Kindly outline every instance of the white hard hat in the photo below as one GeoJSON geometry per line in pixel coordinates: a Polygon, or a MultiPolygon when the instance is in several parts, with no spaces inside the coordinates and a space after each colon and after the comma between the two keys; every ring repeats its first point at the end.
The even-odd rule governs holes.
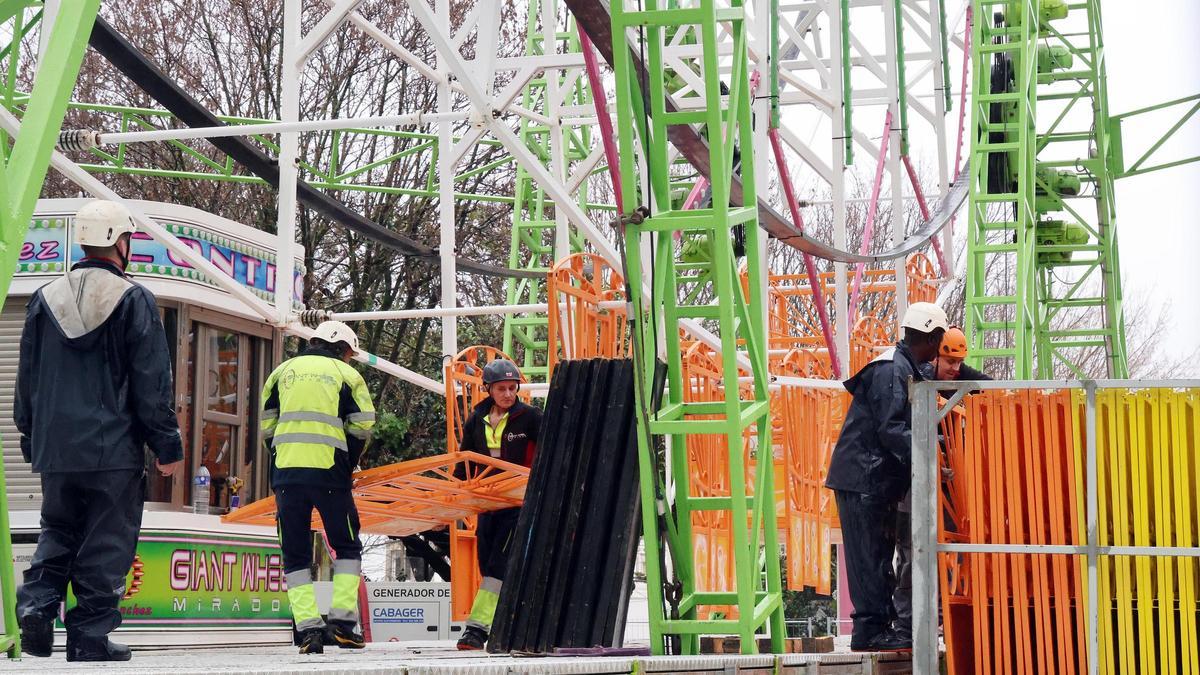
{"type": "Polygon", "coordinates": [[[123,234],[137,231],[130,213],[122,204],[107,200],[93,200],[84,205],[77,213],[74,222],[76,244],[97,247],[106,247],[114,245],[123,234]]]}
{"type": "Polygon", "coordinates": [[[923,333],[930,333],[938,329],[947,330],[949,326],[946,313],[941,307],[933,303],[923,302],[917,302],[909,305],[901,325],[905,328],[910,328],[923,333]]]}
{"type": "Polygon", "coordinates": [[[345,324],[338,321],[324,321],[316,329],[313,336],[326,342],[332,344],[339,342],[347,343],[354,352],[358,352],[358,339],[354,331],[345,324]]]}

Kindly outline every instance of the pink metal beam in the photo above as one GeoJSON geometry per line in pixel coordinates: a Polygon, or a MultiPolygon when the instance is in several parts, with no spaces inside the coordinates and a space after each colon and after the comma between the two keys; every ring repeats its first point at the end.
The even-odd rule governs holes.
{"type": "MultiPolygon", "coordinates": [[[[892,114],[890,109],[886,116],[880,151],[878,158],[876,172],[861,245],[859,253],[864,256],[869,253],[873,238],[876,217],[886,161],[890,145],[890,137],[892,121],[892,114]]],[[[857,263],[853,283],[853,288],[849,304],[849,322],[852,327],[856,319],[858,303],[860,294],[865,263],[857,263]]]]}
{"type": "MultiPolygon", "coordinates": [[[[902,155],[902,160],[913,188],[923,221],[928,221],[930,217],[930,211],[909,155],[902,155]]],[[[930,240],[937,258],[941,274],[944,278],[949,276],[949,268],[944,256],[940,240],[935,234],[930,240]]]]}
{"type": "Polygon", "coordinates": [[[618,151],[615,131],[607,106],[607,101],[594,48],[586,32],[581,27],[579,31],[580,45],[583,53],[587,75],[599,124],[607,164],[619,214],[624,214],[618,151]]]}
{"type": "MultiPolygon", "coordinates": [[[[817,311],[823,335],[830,357],[831,369],[835,378],[842,379],[842,370],[830,322],[822,288],[813,258],[809,253],[803,253],[803,258],[812,294],[813,301],[817,311]]],[[[784,192],[791,214],[792,219],[798,230],[803,231],[804,224],[787,166],[777,128],[772,127],[767,131],[771,143],[784,192]]]]}
{"type": "Polygon", "coordinates": [[[962,168],[962,158],[964,142],[967,105],[967,89],[969,64],[973,26],[973,6],[968,6],[966,10],[965,24],[963,41],[964,45],[960,91],[960,103],[956,151],[953,180],[957,180],[962,168]]]}

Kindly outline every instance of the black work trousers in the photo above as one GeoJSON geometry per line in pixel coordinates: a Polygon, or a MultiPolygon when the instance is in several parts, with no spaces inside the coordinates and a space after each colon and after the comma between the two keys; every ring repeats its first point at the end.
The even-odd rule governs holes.
{"type": "Polygon", "coordinates": [[[145,484],[143,469],[119,470],[40,474],[43,496],[41,512],[41,531],[31,566],[24,572],[24,583],[18,590],[17,617],[33,616],[49,621],[56,615],[69,582],[77,603],[65,616],[69,638],[102,638],[120,625],[122,617],[117,607],[125,592],[126,578],[134,560],[143,511],[145,484]]]}
{"type": "Polygon", "coordinates": [[[521,509],[516,507],[492,512],[484,513],[479,516],[476,534],[479,568],[481,576],[503,581],[509,552],[511,548],[513,535],[521,509]]]}
{"type": "Polygon", "coordinates": [[[315,508],[320,515],[328,544],[339,561],[360,560],[362,548],[359,538],[360,522],[350,489],[338,489],[301,485],[284,485],[275,490],[279,536],[285,573],[309,569],[312,564],[312,544],[311,531],[312,513],[315,508]]]}
{"type": "Polygon", "coordinates": [[[894,617],[893,596],[896,589],[896,578],[893,565],[897,541],[897,502],[866,494],[837,490],[835,494],[841,524],[850,597],[854,606],[852,646],[858,647],[889,628],[894,617]]]}

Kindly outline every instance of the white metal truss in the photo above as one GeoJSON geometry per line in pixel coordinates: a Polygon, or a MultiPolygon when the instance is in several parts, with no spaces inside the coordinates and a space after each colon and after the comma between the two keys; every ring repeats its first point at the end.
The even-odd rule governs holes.
{"type": "MultiPolygon", "coordinates": [[[[280,275],[289,275],[294,257],[298,143],[300,131],[373,126],[436,125],[441,149],[437,159],[442,297],[443,354],[457,352],[454,184],[455,168],[478,142],[489,139],[499,142],[555,203],[555,254],[560,257],[569,251],[569,227],[613,266],[621,264],[607,227],[596,223],[578,198],[604,157],[597,132],[582,158],[565,159],[563,130],[596,125],[596,109],[564,100],[584,72],[583,56],[555,48],[560,3],[542,2],[540,23],[547,45],[545,55],[498,57],[496,46],[502,3],[482,0],[466,8],[466,15],[452,22],[450,0],[407,0],[407,5],[436,49],[433,64],[414,54],[357,12],[358,0],[329,0],[306,22],[302,0],[284,0],[281,122],[238,129],[158,131],[103,135],[106,142],[127,142],[275,132],[280,134],[280,182],[277,229],[280,275]],[[360,31],[439,87],[437,111],[404,111],[399,115],[369,119],[299,120],[300,87],[308,59],[339,31],[360,31]],[[523,118],[551,128],[551,158],[537,157],[515,131],[523,118]],[[526,109],[518,100],[528,83],[539,76],[547,80],[547,99],[535,109],[526,109]],[[462,47],[474,37],[474,58],[465,58],[462,47]],[[302,35],[304,23],[314,27],[302,35]]],[[[914,148],[937,164],[939,192],[949,185],[939,0],[903,0],[899,6],[906,32],[902,56],[891,29],[895,0],[852,0],[850,38],[852,71],[853,147],[862,167],[878,156],[884,142],[891,144],[886,170],[890,180],[893,221],[880,227],[880,237],[903,240],[903,204],[911,196],[900,160],[898,124],[888,139],[877,139],[885,110],[898,119],[898,60],[904,59],[914,148]]],[[[841,0],[784,1],[780,3],[779,64],[782,139],[803,171],[792,173],[806,196],[810,182],[829,189],[835,226],[832,244],[846,250],[847,161],[841,121],[842,99],[841,0]]],[[[752,56],[765,86],[770,33],[764,20],[772,3],[758,0],[747,4],[752,56]]],[[[845,363],[849,340],[847,265],[837,264],[835,312],[838,347],[845,363]]],[[[698,95],[701,84],[681,62],[698,57],[698,48],[679,37],[665,54],[698,95]]],[[[289,287],[283,285],[270,319],[280,327],[295,326],[289,287]]],[[[696,323],[683,326],[701,340],[716,347],[717,338],[696,323]]],[[[756,156],[760,175],[768,175],[768,159],[756,156]]],[[[896,272],[903,289],[904,260],[896,260],[896,272]]],[[[951,233],[945,232],[946,256],[952,256],[951,233]]],[[[758,100],[756,110],[765,118],[769,104],[758,100]]],[[[415,373],[404,372],[405,381],[419,381],[415,373]]]]}

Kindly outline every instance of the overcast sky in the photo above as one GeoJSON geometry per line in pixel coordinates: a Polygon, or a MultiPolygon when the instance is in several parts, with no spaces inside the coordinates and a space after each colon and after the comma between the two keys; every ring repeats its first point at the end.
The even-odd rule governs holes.
{"type": "MultiPolygon", "coordinates": [[[[1169,348],[1189,352],[1200,346],[1200,162],[1117,181],[1118,236],[1127,299],[1149,298],[1152,303],[1171,301],[1176,319],[1169,334],[1162,337],[1169,348]]],[[[1200,92],[1200,2],[1193,0],[1106,0],[1102,3],[1111,114],[1118,114],[1200,92]]],[[[1124,126],[1127,164],[1137,160],[1133,148],[1146,148],[1155,141],[1150,136],[1167,130],[1187,107],[1180,106],[1158,118],[1147,118],[1145,123],[1131,122],[1124,126]]],[[[1163,157],[1174,158],[1200,154],[1200,113],[1171,139],[1163,157]]]]}

